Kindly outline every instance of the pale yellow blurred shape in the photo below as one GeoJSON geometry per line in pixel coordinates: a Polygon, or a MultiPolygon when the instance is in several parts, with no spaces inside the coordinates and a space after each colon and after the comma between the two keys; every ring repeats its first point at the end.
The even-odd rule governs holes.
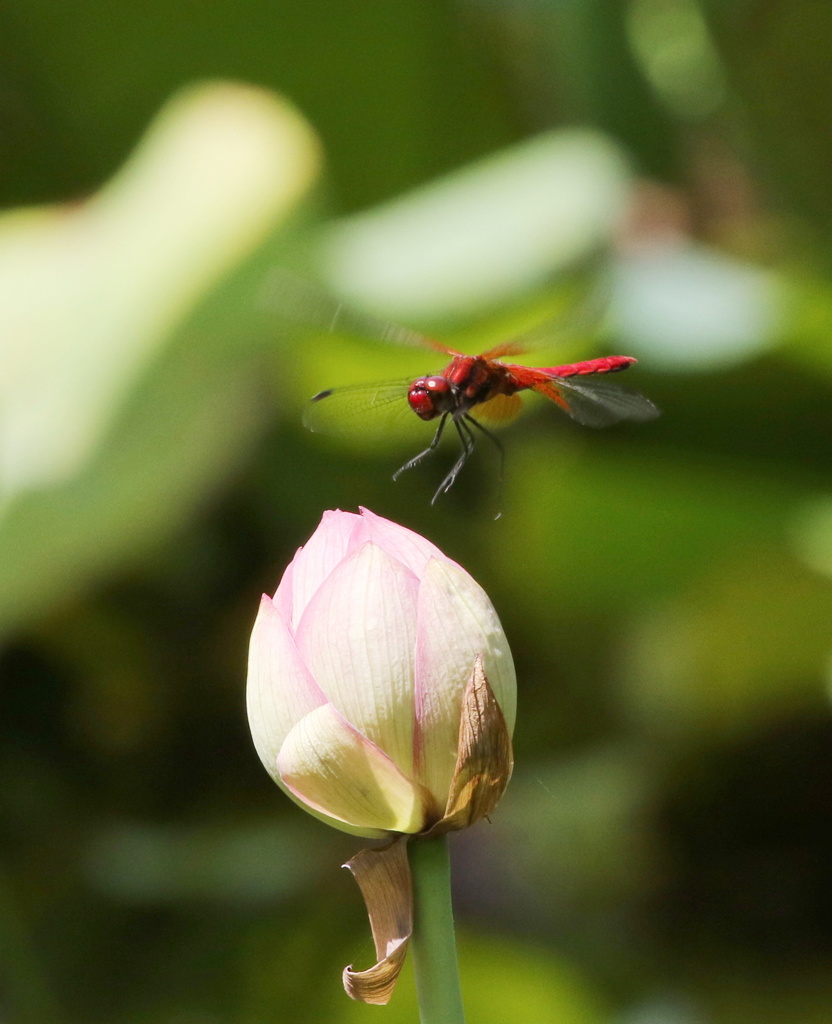
{"type": "Polygon", "coordinates": [[[195,86],[169,102],[127,163],[101,191],[83,203],[11,212],[0,220],[0,506],[18,493],[55,484],[77,472],[93,452],[132,383],[201,296],[265,237],[308,188],[320,164],[319,146],[311,130],[290,105],[266,91],[228,82],[195,86]]]}

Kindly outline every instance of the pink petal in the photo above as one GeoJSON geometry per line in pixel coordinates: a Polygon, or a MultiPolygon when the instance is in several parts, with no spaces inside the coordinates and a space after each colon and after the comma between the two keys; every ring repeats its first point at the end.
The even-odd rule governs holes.
{"type": "Polygon", "coordinates": [[[345,559],[321,586],[304,613],[296,633],[297,647],[328,699],[362,733],[390,755],[405,773],[411,773],[414,718],[414,658],[418,580],[409,570],[378,547],[367,542],[345,559]]]}
{"type": "Polygon", "coordinates": [[[282,783],[299,799],[311,808],[354,828],[400,832],[418,832],[425,821],[420,792],[382,750],[363,736],[327,703],[313,711],[298,723],[286,738],[278,758],[278,767],[282,783]]]}
{"type": "MultiPolygon", "coordinates": [[[[274,596],[273,601],[274,606],[287,624],[292,624],[293,615],[292,611],[294,598],[293,589],[294,559],[287,567],[284,572],[274,596]]],[[[301,549],[300,548],[295,556],[296,559],[301,549]]]]}
{"type": "Polygon", "coordinates": [[[417,533],[373,513],[365,508],[361,508],[360,526],[356,528],[351,540],[351,550],[366,541],[371,541],[409,568],[417,577],[421,578],[430,557],[451,564],[456,564],[432,543],[417,533]]]}
{"type": "MultiPolygon", "coordinates": [[[[291,564],[291,575],[285,584],[291,588],[291,627],[295,629],[307,605],[323,582],[335,568],[347,555],[350,549],[350,539],[355,529],[360,525],[361,519],[357,514],[336,510],[325,512],[319,525],[308,542],[298,551],[291,564]]],[[[280,601],[283,609],[283,579],[274,598],[280,601]]]]}
{"type": "Polygon", "coordinates": [[[470,679],[478,655],[482,656],[483,668],[506,720],[510,736],[513,729],[516,709],[516,679],[510,651],[498,617],[485,592],[464,569],[433,560],[428,564],[419,592],[416,655],[417,770],[417,777],[444,806],[456,765],[462,695],[470,679]]]}
{"type": "Polygon", "coordinates": [[[286,736],[299,720],[315,708],[326,702],[326,698],[303,663],[286,623],[269,598],[264,594],[250,639],[247,691],[247,706],[249,722],[255,747],[264,765],[274,778],[277,774],[277,755],[286,736]]]}

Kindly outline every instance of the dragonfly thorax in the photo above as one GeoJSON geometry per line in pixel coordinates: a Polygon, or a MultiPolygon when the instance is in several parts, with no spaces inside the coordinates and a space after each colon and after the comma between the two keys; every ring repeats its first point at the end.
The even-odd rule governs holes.
{"type": "Polygon", "coordinates": [[[412,410],[423,420],[430,420],[438,416],[453,410],[457,401],[454,387],[445,377],[441,376],[420,377],[410,385],[408,392],[408,402],[412,410]]]}

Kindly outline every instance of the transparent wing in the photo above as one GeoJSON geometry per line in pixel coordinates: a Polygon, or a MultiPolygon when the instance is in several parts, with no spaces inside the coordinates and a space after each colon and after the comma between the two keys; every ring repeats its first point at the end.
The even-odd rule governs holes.
{"type": "Polygon", "coordinates": [[[383,430],[418,420],[408,405],[407,396],[411,380],[354,385],[325,390],[313,397],[307,405],[303,414],[303,425],[312,431],[343,436],[347,435],[380,434],[383,430]]]}
{"type": "Polygon", "coordinates": [[[591,286],[565,296],[565,305],[518,334],[513,334],[503,342],[496,344],[483,353],[486,358],[497,359],[552,348],[596,332],[602,322],[610,301],[610,288],[608,283],[600,279],[596,273],[591,286]]]}
{"type": "Polygon", "coordinates": [[[639,422],[645,422],[660,416],[660,410],[645,395],[626,389],[611,381],[605,376],[587,377],[554,378],[531,385],[533,390],[555,402],[573,419],[585,426],[594,427],[605,427],[624,420],[639,422]]]}
{"type": "Polygon", "coordinates": [[[457,354],[441,343],[409,328],[348,306],[312,283],[281,268],[275,268],[267,278],[262,291],[262,302],[277,315],[301,326],[411,347],[432,349],[448,354],[457,354]]]}

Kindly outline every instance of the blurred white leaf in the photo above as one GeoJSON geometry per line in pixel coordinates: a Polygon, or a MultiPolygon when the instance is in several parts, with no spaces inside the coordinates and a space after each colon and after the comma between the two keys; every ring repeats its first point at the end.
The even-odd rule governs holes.
{"type": "Polygon", "coordinates": [[[132,383],[202,294],[258,243],[307,187],[318,163],[317,145],[308,127],[290,107],[266,92],[229,83],[192,88],[169,104],[123,169],[96,195],[81,204],[14,212],[0,219],[0,304],[3,342],[0,348],[0,508],[20,491],[45,486],[72,475],[91,454],[132,383]]]}
{"type": "Polygon", "coordinates": [[[333,287],[358,304],[387,311],[402,319],[418,321],[422,315],[466,315],[534,288],[596,250],[610,238],[628,196],[630,177],[625,159],[619,149],[602,134],[576,129],[539,136],[387,205],[342,222],[331,231],[320,250],[323,267],[333,287]]]}
{"type": "Polygon", "coordinates": [[[614,263],[610,314],[614,330],[625,346],[650,359],[651,366],[672,369],[708,370],[733,364],[749,358],[772,342],[779,322],[781,291],[775,275],[679,236],[643,244],[618,257],[614,263]]]}

